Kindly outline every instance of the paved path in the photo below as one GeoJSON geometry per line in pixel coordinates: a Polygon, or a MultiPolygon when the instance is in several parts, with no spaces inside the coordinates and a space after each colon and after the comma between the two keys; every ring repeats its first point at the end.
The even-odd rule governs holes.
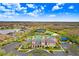
{"type": "Polygon", "coordinates": [[[64,56],[66,54],[62,51],[55,51],[52,53],[49,52],[45,50],[41,49],[42,50],[38,49],[33,49],[27,53],[22,53],[16,50],[15,47],[20,45],[22,43],[15,42],[8,44],[1,48],[3,49],[7,52],[5,53],[9,53],[10,52],[19,56],[23,56],[30,55],[30,54],[34,56],[64,56]]]}
{"type": "MultiPolygon", "coordinates": [[[[22,43],[14,42],[9,44],[8,44],[2,47],[2,49],[3,49],[7,52],[5,53],[10,53],[10,52],[19,56],[34,55],[32,56],[43,56],[43,55],[47,56],[45,55],[50,56],[70,56],[68,55],[74,56],[75,54],[72,49],[67,50],[70,52],[66,54],[64,51],[53,51],[53,53],[49,53],[48,51],[42,49],[42,50],[37,49],[33,49],[27,53],[23,53],[18,51],[18,50],[15,49],[17,45],[18,46],[22,43]]],[[[67,43],[65,44],[61,44],[62,47],[65,47],[70,45],[67,43]]]]}
{"type": "Polygon", "coordinates": [[[30,51],[26,54],[28,55],[35,56],[51,56],[52,54],[47,52],[46,50],[40,49],[34,49],[30,51]]]}
{"type": "Polygon", "coordinates": [[[30,51],[26,54],[28,55],[35,56],[66,56],[65,52],[63,51],[53,51],[53,53],[48,52],[47,50],[41,49],[34,49],[30,51]]]}
{"type": "Polygon", "coordinates": [[[8,44],[1,48],[4,49],[6,53],[9,53],[10,52],[17,55],[22,56],[26,56],[26,54],[24,53],[22,53],[15,49],[17,45],[18,46],[21,44],[17,42],[13,42],[13,43],[8,44]]]}

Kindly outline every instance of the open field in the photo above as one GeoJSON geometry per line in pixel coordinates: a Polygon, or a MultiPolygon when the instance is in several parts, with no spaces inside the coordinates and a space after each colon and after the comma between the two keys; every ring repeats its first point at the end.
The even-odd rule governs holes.
{"type": "Polygon", "coordinates": [[[42,55],[47,56],[45,55],[54,56],[67,56],[71,55],[74,56],[74,55],[78,56],[79,54],[79,22],[0,22],[0,54],[1,56],[10,55],[26,56],[30,55],[31,56],[36,56],[34,55],[38,56],[38,55],[40,56],[42,55]]]}

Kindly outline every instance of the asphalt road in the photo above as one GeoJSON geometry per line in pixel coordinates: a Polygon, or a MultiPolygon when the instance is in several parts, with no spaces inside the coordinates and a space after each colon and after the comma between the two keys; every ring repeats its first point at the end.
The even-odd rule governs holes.
{"type": "Polygon", "coordinates": [[[21,44],[17,42],[13,42],[13,43],[8,44],[2,47],[2,49],[4,49],[6,53],[9,53],[10,52],[19,56],[26,56],[26,54],[24,53],[22,53],[15,49],[16,47],[17,46],[21,44]]]}

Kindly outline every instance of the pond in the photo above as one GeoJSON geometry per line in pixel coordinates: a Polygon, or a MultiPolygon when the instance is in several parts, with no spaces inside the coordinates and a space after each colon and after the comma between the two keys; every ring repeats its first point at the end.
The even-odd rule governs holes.
{"type": "Polygon", "coordinates": [[[35,32],[45,32],[47,30],[45,29],[36,29],[35,32]]]}
{"type": "Polygon", "coordinates": [[[61,40],[64,41],[68,40],[68,38],[66,37],[61,37],[61,40]]]}

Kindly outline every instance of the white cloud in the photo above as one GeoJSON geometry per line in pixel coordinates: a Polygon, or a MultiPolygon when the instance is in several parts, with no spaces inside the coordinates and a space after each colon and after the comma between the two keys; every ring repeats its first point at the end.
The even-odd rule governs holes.
{"type": "Polygon", "coordinates": [[[8,8],[12,8],[12,5],[16,5],[13,3],[1,3],[4,5],[8,7],[8,8]]]}
{"type": "Polygon", "coordinates": [[[57,3],[55,6],[53,6],[52,11],[54,11],[54,10],[58,10],[63,8],[64,3],[57,3]],[[62,5],[62,6],[61,5],[62,5]],[[61,6],[61,7],[60,6],[61,6]]]}
{"type": "Polygon", "coordinates": [[[58,6],[54,6],[52,9],[53,11],[55,10],[62,9],[58,6]]]}
{"type": "Polygon", "coordinates": [[[1,3],[6,6],[7,6],[7,7],[12,9],[15,10],[19,10],[23,9],[20,4],[21,3],[1,3]]]}
{"type": "Polygon", "coordinates": [[[11,10],[7,9],[3,6],[0,6],[0,10],[5,12],[0,14],[0,18],[5,18],[10,16],[15,13],[11,10]]]}
{"type": "Polygon", "coordinates": [[[21,7],[21,9],[27,9],[27,7],[21,7]]]}
{"type": "Polygon", "coordinates": [[[27,13],[27,10],[23,10],[24,13],[27,13]]]}
{"type": "Polygon", "coordinates": [[[38,15],[39,10],[34,10],[33,12],[27,13],[27,15],[35,17],[39,16],[38,15]]]}
{"type": "Polygon", "coordinates": [[[0,18],[8,18],[9,16],[2,14],[0,14],[0,18]]]}
{"type": "Polygon", "coordinates": [[[41,6],[41,9],[44,10],[44,8],[45,7],[41,6]]]}
{"type": "Polygon", "coordinates": [[[74,6],[69,6],[69,9],[74,9],[74,6]]]}
{"type": "Polygon", "coordinates": [[[56,15],[54,14],[50,15],[47,17],[56,17],[56,15]]]}
{"type": "Polygon", "coordinates": [[[30,8],[35,8],[34,4],[25,4],[30,8]]]}
{"type": "Polygon", "coordinates": [[[2,10],[6,8],[4,6],[0,6],[0,11],[2,8],[2,10]]]}
{"type": "Polygon", "coordinates": [[[12,5],[12,3],[1,3],[6,6],[7,5],[8,6],[12,5]]]}
{"type": "Polygon", "coordinates": [[[35,4],[28,4],[27,3],[28,7],[33,8],[35,8],[35,10],[33,12],[27,13],[27,7],[21,7],[22,6],[18,3],[3,3],[4,6],[0,6],[0,10],[4,11],[4,13],[2,14],[0,14],[0,18],[9,18],[16,17],[22,14],[16,12],[15,10],[23,12],[21,13],[25,15],[26,15],[26,14],[33,17],[38,17],[41,13],[44,8],[43,6],[39,6],[42,8],[38,9],[37,8],[38,7],[33,5],[35,4]],[[6,9],[5,7],[6,6],[9,8],[11,9],[6,9]]]}
{"type": "Polygon", "coordinates": [[[27,9],[28,8],[20,7],[22,6],[18,3],[1,3],[5,6],[0,6],[0,10],[5,11],[5,12],[15,10],[13,11],[17,10],[18,11],[23,9],[27,9]],[[6,6],[9,7],[10,8],[12,9],[8,9],[4,7],[6,6]]]}
{"type": "Polygon", "coordinates": [[[0,6],[0,10],[5,12],[1,15],[0,16],[0,17],[4,16],[2,17],[10,17],[8,18],[14,17],[20,15],[20,14],[15,12],[15,10],[20,11],[24,13],[25,15],[27,12],[27,7],[20,7],[22,6],[18,3],[3,3],[4,6],[0,6]],[[13,9],[8,9],[4,7],[6,6],[10,8],[11,8],[13,9]],[[22,10],[23,11],[21,11],[21,10],[22,10]]]}
{"type": "Polygon", "coordinates": [[[27,13],[27,15],[35,17],[38,17],[41,13],[42,10],[40,9],[35,9],[33,12],[27,13]]]}
{"type": "Polygon", "coordinates": [[[28,8],[26,7],[20,7],[22,6],[18,3],[16,3],[15,5],[14,3],[15,9],[15,10],[19,11],[17,10],[24,10],[28,8]]]}
{"type": "Polygon", "coordinates": [[[22,10],[23,9],[19,3],[17,3],[16,5],[15,3],[16,10],[22,10]]]}
{"type": "Polygon", "coordinates": [[[26,14],[33,17],[37,17],[39,15],[32,13],[28,13],[26,14]]]}
{"type": "Polygon", "coordinates": [[[41,15],[42,10],[43,12],[44,6],[40,6],[41,8],[40,9],[36,8],[38,7],[33,4],[26,4],[27,6],[31,8],[35,8],[35,10],[33,12],[27,13],[27,7],[20,7],[22,6],[18,3],[3,3],[4,6],[0,6],[0,9],[5,12],[2,14],[8,17],[11,16],[15,17],[13,16],[16,16],[21,15],[14,10],[20,11],[24,14],[26,14],[30,16],[37,17],[39,15],[41,15]],[[6,6],[9,8],[11,9],[6,9],[5,7],[6,6]]]}
{"type": "Polygon", "coordinates": [[[5,7],[4,6],[0,6],[0,10],[5,11],[5,7]]]}
{"type": "Polygon", "coordinates": [[[65,12],[65,15],[70,15],[70,13],[69,12],[65,12]]]}

